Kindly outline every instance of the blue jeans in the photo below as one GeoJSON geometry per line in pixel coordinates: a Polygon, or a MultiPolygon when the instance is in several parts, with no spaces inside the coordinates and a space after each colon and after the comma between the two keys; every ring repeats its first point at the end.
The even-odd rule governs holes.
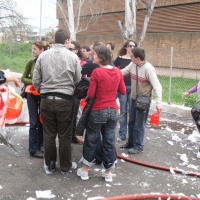
{"type": "Polygon", "coordinates": [[[84,143],[83,148],[83,157],[81,158],[81,162],[85,165],[91,167],[95,165],[95,159],[97,146],[101,136],[102,134],[102,167],[107,170],[112,170],[115,166],[114,162],[115,162],[116,157],[115,146],[115,131],[118,118],[117,112],[116,109],[112,108],[106,108],[106,109],[94,111],[91,111],[89,116],[84,143]]]}
{"type": "Polygon", "coordinates": [[[39,120],[40,105],[41,97],[39,96],[35,96],[31,94],[27,94],[27,102],[29,114],[30,127],[29,132],[29,152],[36,152],[40,150],[40,147],[43,147],[43,127],[39,120]]]}
{"type": "Polygon", "coordinates": [[[135,100],[131,100],[130,107],[130,108],[128,129],[129,133],[128,144],[130,144],[132,147],[133,145],[135,149],[143,150],[144,148],[144,138],[146,123],[149,111],[150,104],[148,108],[144,113],[144,111],[136,110],[134,106],[134,104],[135,100]]]}
{"type": "Polygon", "coordinates": [[[124,140],[126,139],[128,123],[128,113],[129,113],[128,111],[131,99],[130,97],[131,95],[131,90],[127,89],[126,93],[125,95],[121,95],[119,96],[120,104],[120,121],[119,119],[120,124],[119,135],[120,139],[124,140]]]}

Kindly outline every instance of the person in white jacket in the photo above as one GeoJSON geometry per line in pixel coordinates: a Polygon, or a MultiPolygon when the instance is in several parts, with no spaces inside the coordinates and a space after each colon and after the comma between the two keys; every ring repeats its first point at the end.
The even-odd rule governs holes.
{"type": "Polygon", "coordinates": [[[162,87],[157,77],[155,69],[149,62],[145,61],[145,53],[144,49],[138,47],[132,48],[132,53],[131,57],[132,61],[128,66],[121,70],[123,76],[130,74],[131,76],[131,102],[129,110],[129,117],[128,132],[129,134],[127,143],[120,146],[121,148],[125,148],[129,149],[127,153],[133,154],[142,153],[144,150],[144,138],[146,123],[149,111],[150,105],[148,107],[146,111],[137,110],[134,106],[136,95],[136,65],[138,68],[138,93],[141,94],[146,95],[151,97],[153,88],[155,90],[156,100],[156,106],[157,112],[161,113],[162,107],[162,87]]]}

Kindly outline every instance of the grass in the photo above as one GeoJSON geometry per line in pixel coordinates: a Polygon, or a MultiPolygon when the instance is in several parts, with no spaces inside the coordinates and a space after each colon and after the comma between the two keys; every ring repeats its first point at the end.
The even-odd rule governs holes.
{"type": "Polygon", "coordinates": [[[32,45],[31,43],[17,44],[6,44],[2,43],[4,44],[0,44],[0,53],[1,57],[0,62],[0,69],[9,69],[16,72],[23,73],[24,70],[27,62],[32,58],[32,45]]]}
{"type": "MultiPolygon", "coordinates": [[[[171,86],[170,103],[182,105],[184,105],[191,108],[198,99],[198,97],[197,93],[194,93],[187,97],[183,97],[182,93],[186,91],[191,88],[198,83],[198,80],[182,78],[180,77],[175,77],[177,78],[172,78],[171,82],[171,86]]],[[[163,76],[158,76],[158,77],[163,89],[162,94],[162,101],[164,102],[168,102],[169,88],[169,77],[163,76]]],[[[153,96],[155,100],[155,95],[153,96]]]]}
{"type": "MultiPolygon", "coordinates": [[[[0,53],[1,57],[0,62],[0,69],[9,69],[16,72],[23,73],[24,70],[27,62],[32,58],[32,44],[30,43],[26,43],[22,44],[0,44],[0,53]]],[[[192,87],[197,84],[198,80],[181,78],[172,78],[171,88],[170,103],[188,106],[188,107],[192,107],[194,104],[198,99],[197,93],[192,94],[188,97],[184,97],[183,98],[182,93],[186,91],[192,87]]],[[[163,93],[162,91],[163,99],[162,97],[163,102],[168,102],[169,86],[169,77],[163,76],[158,76],[159,79],[163,88],[163,93]]],[[[155,95],[153,95],[153,99],[155,99],[155,95]]]]}

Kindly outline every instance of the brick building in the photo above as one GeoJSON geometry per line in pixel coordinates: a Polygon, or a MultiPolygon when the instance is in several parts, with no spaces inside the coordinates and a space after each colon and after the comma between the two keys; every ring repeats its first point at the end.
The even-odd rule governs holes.
{"type": "MultiPolygon", "coordinates": [[[[157,0],[155,7],[149,22],[145,39],[142,46],[146,49],[156,49],[169,50],[171,46],[175,49],[184,49],[189,51],[193,50],[199,54],[200,38],[200,0],[157,0]]],[[[102,0],[97,2],[103,3],[104,7],[102,15],[94,26],[89,27],[88,29],[77,34],[77,41],[79,41],[81,45],[88,45],[92,44],[96,40],[104,42],[113,41],[116,45],[114,55],[116,55],[118,50],[123,44],[123,39],[121,35],[120,29],[117,23],[117,19],[118,20],[124,21],[125,16],[124,9],[125,0],[102,0]]],[[[137,33],[138,37],[142,28],[144,19],[146,15],[146,11],[138,4],[137,10],[136,23],[137,33]]],[[[186,68],[191,68],[198,69],[200,64],[199,55],[194,56],[196,60],[196,65],[188,66],[186,68]]],[[[59,21],[59,25],[62,26],[62,18],[57,12],[57,17],[59,21]]],[[[156,57],[149,60],[154,63],[157,58],[156,57]]],[[[164,66],[169,65],[160,63],[159,66],[164,66]]],[[[177,63],[177,67],[182,68],[182,66],[177,63]]],[[[186,60],[191,59],[191,56],[185,58],[186,60]]],[[[149,59],[151,56],[149,53],[149,59]]]]}

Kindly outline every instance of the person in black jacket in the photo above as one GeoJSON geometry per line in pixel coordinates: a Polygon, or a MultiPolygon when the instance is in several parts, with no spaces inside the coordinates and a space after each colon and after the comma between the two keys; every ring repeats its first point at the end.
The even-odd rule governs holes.
{"type": "MultiPolygon", "coordinates": [[[[93,62],[93,59],[89,60],[82,66],[82,68],[81,72],[83,76],[86,75],[88,77],[90,77],[93,70],[97,68],[99,68],[99,66],[93,62]]],[[[93,43],[90,48],[91,49],[90,54],[91,57],[93,58],[94,51],[95,47],[102,45],[103,45],[103,43],[98,41],[97,41],[93,43]]]]}

